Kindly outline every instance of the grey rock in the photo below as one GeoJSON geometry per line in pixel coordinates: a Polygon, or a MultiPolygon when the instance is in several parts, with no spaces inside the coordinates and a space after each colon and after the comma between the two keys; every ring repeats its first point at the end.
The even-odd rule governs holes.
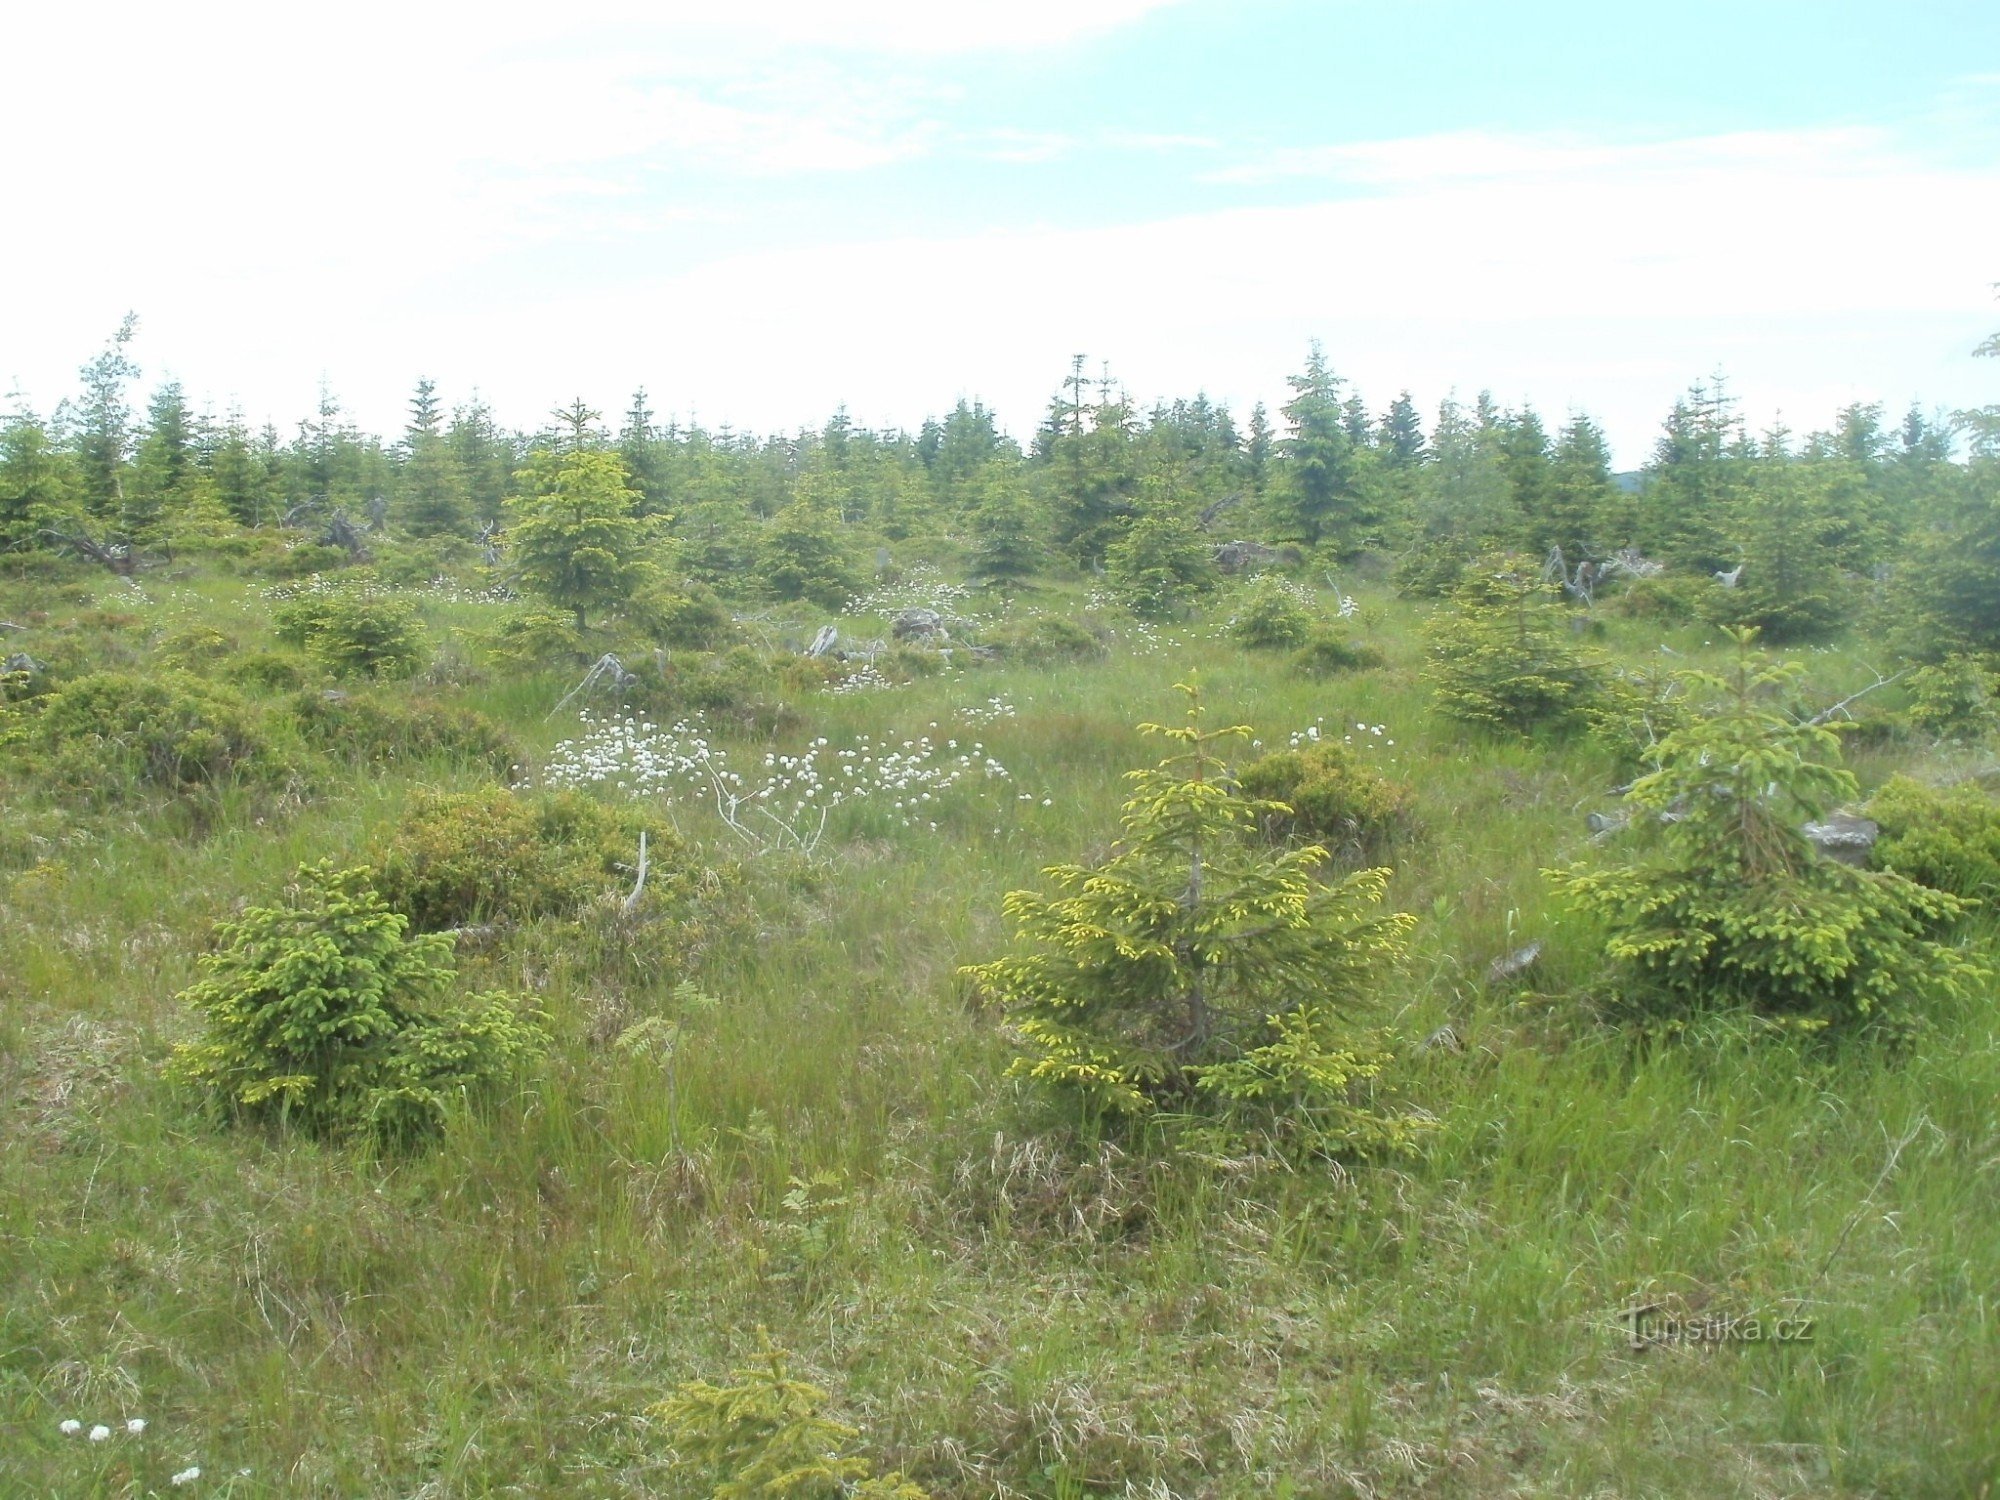
{"type": "Polygon", "coordinates": [[[942,616],[935,610],[924,608],[912,608],[899,611],[891,621],[891,635],[894,640],[928,643],[949,639],[942,616]]]}
{"type": "Polygon", "coordinates": [[[1487,980],[1489,984],[1503,983],[1516,977],[1525,972],[1537,962],[1544,948],[1542,940],[1535,940],[1493,962],[1487,970],[1487,980]]]}
{"type": "Polygon", "coordinates": [[[1849,813],[1835,813],[1823,820],[1803,825],[1801,832],[1822,855],[1842,863],[1857,866],[1865,865],[1880,832],[1879,825],[1874,821],[1849,813]]]}

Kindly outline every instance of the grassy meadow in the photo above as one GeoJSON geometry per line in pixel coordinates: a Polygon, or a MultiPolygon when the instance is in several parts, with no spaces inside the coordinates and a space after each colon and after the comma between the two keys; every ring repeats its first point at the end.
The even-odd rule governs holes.
{"type": "MultiPolygon", "coordinates": [[[[197,1022],[181,1001],[219,920],[277,898],[302,862],[366,863],[420,791],[491,784],[494,768],[450,749],[367,758],[302,738],[284,705],[323,691],[488,716],[512,737],[522,784],[543,785],[616,695],[557,705],[583,672],[504,665],[487,645],[514,605],[472,590],[413,586],[430,660],[413,679],[364,688],[303,671],[297,688],[238,684],[289,774],[190,793],[59,786],[19,751],[0,775],[0,1494],[29,1497],[705,1495],[648,1409],[690,1378],[721,1379],[770,1337],[822,1388],[869,1458],[940,1497],[1983,1496],[2000,1480],[2000,1025],[1990,983],[1901,1052],[1711,1031],[1644,1045],[1594,1019],[1602,937],[1559,910],[1541,871],[1593,855],[1586,819],[1632,771],[1595,742],[1500,739],[1438,717],[1421,674],[1423,606],[1344,577],[1386,665],[1319,680],[1232,639],[1230,595],[1168,627],[1094,608],[1084,583],[970,596],[962,611],[1102,617],[1108,654],[1040,665],[967,656],[889,687],[836,693],[795,672],[748,710],[710,709],[699,732],[743,774],[813,749],[836,781],[843,748],[930,740],[932,767],[978,751],[965,777],[844,800],[809,849],[757,847],[727,828],[693,777],[651,800],[679,832],[673,902],[628,914],[623,879],[582,912],[468,933],[457,944],[461,983],[528,994],[550,1019],[550,1051],[500,1099],[457,1112],[436,1142],[404,1151],[220,1123],[160,1074],[197,1022]],[[1410,961],[1369,1018],[1405,1040],[1407,1095],[1437,1122],[1415,1155],[1317,1170],[1183,1155],[1088,1129],[1005,1071],[1014,1047],[956,970],[1005,951],[1004,893],[1112,845],[1127,772],[1162,753],[1136,726],[1180,715],[1173,684],[1194,678],[1218,723],[1245,722],[1267,750],[1316,725],[1414,789],[1417,831],[1397,846],[1390,904],[1417,917],[1410,961]],[[1684,1318],[1810,1318],[1810,1339],[1633,1347],[1621,1310],[1645,1304],[1684,1318]],[[1544,955],[1518,979],[1490,981],[1490,964],[1533,940],[1544,955]]],[[[267,586],[215,559],[119,578],[81,570],[0,579],[8,646],[52,662],[153,674],[171,656],[199,678],[274,646],[267,586]]],[[[1724,662],[1717,631],[1598,612],[1592,644],[1633,665],[1724,662]]],[[[1868,791],[1898,770],[1934,777],[1977,753],[1887,732],[1853,735],[1847,759],[1868,791]]],[[[1827,705],[1875,679],[1877,654],[1860,643],[1807,651],[1803,701],[1827,705]]],[[[804,640],[828,617],[803,608],[753,622],[774,649],[804,640]]],[[[662,743],[687,705],[634,707],[662,743]]],[[[1995,953],[1991,916],[1967,924],[1963,941],[1995,953]]],[[[1863,719],[1894,713],[1893,687],[1855,705],[1863,719]]],[[[883,634],[867,616],[837,622],[850,640],[883,634]]]]}

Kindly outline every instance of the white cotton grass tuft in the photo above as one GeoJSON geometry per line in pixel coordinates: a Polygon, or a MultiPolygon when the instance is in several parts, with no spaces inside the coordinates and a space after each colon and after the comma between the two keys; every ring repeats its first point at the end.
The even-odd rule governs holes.
{"type": "Polygon", "coordinates": [[[168,1481],[172,1487],[182,1487],[192,1483],[200,1478],[202,1470],[198,1467],[192,1465],[173,1474],[168,1481]]]}
{"type": "Polygon", "coordinates": [[[124,1427],[128,1433],[134,1435],[142,1434],[148,1425],[145,1419],[134,1417],[127,1420],[124,1427]]]}
{"type": "Polygon", "coordinates": [[[111,1435],[111,1430],[107,1425],[98,1424],[89,1429],[88,1440],[92,1442],[101,1442],[107,1440],[111,1435]]]}
{"type": "Polygon", "coordinates": [[[1012,781],[1010,772],[978,742],[963,750],[950,738],[941,746],[927,734],[910,739],[877,741],[864,734],[837,751],[823,735],[814,739],[799,754],[764,753],[759,768],[748,775],[733,768],[725,751],[711,743],[698,717],[664,726],[631,714],[598,718],[582,715],[583,734],[559,744],[550,754],[542,779],[549,787],[607,786],[634,796],[657,796],[669,801],[712,804],[732,824],[752,811],[798,835],[838,808],[866,802],[889,803],[901,827],[920,826],[908,814],[959,785],[1012,781]]]}
{"type": "Polygon", "coordinates": [[[82,1424],[79,1420],[73,1418],[64,1420],[59,1423],[59,1431],[66,1435],[74,1435],[82,1431],[82,1424]]]}

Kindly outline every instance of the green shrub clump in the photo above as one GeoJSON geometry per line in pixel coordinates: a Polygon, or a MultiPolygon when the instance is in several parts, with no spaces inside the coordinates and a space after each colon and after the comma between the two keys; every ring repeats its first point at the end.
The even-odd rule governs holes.
{"type": "Polygon", "coordinates": [[[43,753],[55,784],[93,801],[114,801],[142,785],[174,792],[214,788],[255,768],[275,774],[287,769],[270,756],[256,716],[235,693],[179,671],[169,670],[148,674],[101,672],[82,676],[49,695],[26,737],[43,753]]]}
{"type": "Polygon", "coordinates": [[[676,884],[678,837],[631,807],[614,809],[571,791],[522,796],[497,786],[463,793],[420,792],[376,854],[377,884],[388,901],[420,931],[441,931],[483,920],[527,921],[546,916],[572,916],[591,901],[614,893],[622,898],[634,879],[641,831],[648,836],[648,896],[657,901],[676,884]]]}
{"type": "Polygon", "coordinates": [[[1248,593],[1231,626],[1232,635],[1241,645],[1251,649],[1297,649],[1306,643],[1313,629],[1313,615],[1300,595],[1310,598],[1309,591],[1268,575],[1257,580],[1248,593]]]}
{"type": "Polygon", "coordinates": [[[408,923],[378,895],[364,869],[338,870],[326,863],[302,866],[284,904],[253,908],[217,929],[221,946],[201,960],[206,976],[179,997],[203,1016],[205,1036],[175,1048],[168,1075],[235,1115],[296,1125],[319,1135],[368,1133],[389,1141],[406,1141],[436,1131],[456,1101],[499,1080],[542,1049],[542,1019],[501,993],[455,995],[451,939],[441,936],[406,936],[408,923]]]}
{"type": "Polygon", "coordinates": [[[1374,772],[1352,748],[1335,740],[1322,740],[1306,747],[1269,754],[1245,766],[1238,777],[1245,796],[1284,807],[1267,815],[1264,826],[1274,834],[1321,844],[1336,854],[1374,857],[1413,828],[1413,793],[1408,786],[1374,772]]]}
{"type": "Polygon", "coordinates": [[[1996,691],[1996,678],[1979,657],[1955,653],[1939,663],[1922,666],[1912,671],[1908,684],[1911,701],[1906,717],[1913,728],[1942,740],[1976,744],[2000,726],[2000,691],[1996,691]]]}
{"type": "Polygon", "coordinates": [[[1382,652],[1371,644],[1356,641],[1341,627],[1327,622],[1311,630],[1299,650],[1290,658],[1294,669],[1303,675],[1319,678],[1381,667],[1387,661],[1382,652]]]}
{"type": "Polygon", "coordinates": [[[507,777],[521,762],[520,748],[500,725],[474,710],[421,698],[406,700],[386,699],[359,692],[307,690],[294,695],[285,705],[302,738],[314,748],[352,763],[375,766],[416,761],[443,761],[481,768],[496,776],[507,777]]]}
{"type": "Polygon", "coordinates": [[[713,590],[698,582],[688,582],[673,588],[659,584],[641,591],[626,608],[626,617],[651,641],[672,648],[711,650],[728,645],[738,633],[733,616],[713,590]]]}
{"type": "Polygon", "coordinates": [[[995,632],[990,643],[1008,659],[1039,665],[1061,662],[1101,660],[1108,654],[1109,645],[1101,631],[1066,616],[1042,613],[1011,622],[995,632]]]}
{"type": "Polygon", "coordinates": [[[1894,777],[1878,791],[1868,806],[1868,814],[1880,825],[1881,834],[1871,854],[1877,868],[1894,871],[1924,885],[1992,908],[2000,905],[2000,802],[1971,784],[1937,790],[1905,777],[1894,777]]]}
{"type": "Polygon", "coordinates": [[[1733,681],[1694,671],[1682,675],[1692,690],[1724,694],[1719,706],[1660,741],[1653,770],[1628,793],[1639,848],[1623,863],[1548,872],[1573,908],[1609,925],[1606,952],[1621,972],[1617,1000],[1641,1024],[1676,1028],[1700,1013],[1741,1008],[1779,1027],[1806,1032],[1837,1028],[1907,1036],[1921,1023],[1916,1002],[1932,994],[1959,995],[1977,972],[1958,951],[1933,939],[1935,928],[1965,910],[1963,902],[1892,872],[1859,870],[1819,855],[1800,828],[1855,792],[1853,776],[1829,762],[1839,749],[1836,734],[1766,707],[1762,696],[1797,679],[1795,664],[1752,667],[1749,630],[1737,633],[1741,655],[1733,681]]]}
{"type": "Polygon", "coordinates": [[[1328,853],[1318,846],[1273,851],[1258,838],[1260,821],[1283,807],[1245,796],[1214,751],[1218,739],[1248,734],[1244,727],[1204,732],[1194,699],[1186,727],[1141,726],[1183,748],[1153,768],[1130,773],[1136,790],[1124,809],[1122,839],[1110,858],[1094,866],[1054,866],[1057,893],[1010,892],[1004,907],[1020,933],[1016,954],[962,971],[1004,1008],[1025,1050],[1012,1069],[1104,1115],[1143,1117],[1162,1111],[1199,1120],[1197,1131],[1225,1149],[1272,1149],[1284,1155],[1328,1157],[1399,1148],[1411,1141],[1421,1118],[1384,1108],[1369,1095],[1393,1060],[1381,1039],[1350,1024],[1374,983],[1400,957],[1411,918],[1377,911],[1390,872],[1371,868],[1328,884],[1315,876],[1328,853]]]}
{"type": "Polygon", "coordinates": [[[402,599],[377,596],[350,589],[315,591],[283,604],[274,613],[278,640],[303,649],[337,675],[388,678],[411,675],[422,663],[425,653],[422,629],[414,606],[402,599]]]}
{"type": "Polygon", "coordinates": [[[1431,664],[1426,676],[1435,689],[1439,711],[1464,722],[1502,731],[1564,730],[1580,726],[1604,674],[1603,663],[1573,644],[1566,613],[1559,604],[1560,591],[1507,558],[1488,558],[1471,571],[1456,592],[1456,608],[1438,617],[1429,628],[1431,664]]]}

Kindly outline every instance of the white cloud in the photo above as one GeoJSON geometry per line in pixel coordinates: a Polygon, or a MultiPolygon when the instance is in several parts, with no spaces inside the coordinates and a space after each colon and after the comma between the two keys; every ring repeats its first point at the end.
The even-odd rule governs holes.
{"type": "Polygon", "coordinates": [[[1105,150],[1222,151],[1209,137],[953,129],[942,54],[1067,45],[1158,11],[1167,0],[1031,0],[1018,4],[786,3],[440,8],[363,0],[336,13],[281,6],[34,6],[9,23],[16,68],[0,103],[16,220],[0,243],[0,272],[15,289],[0,350],[0,387],[17,374],[46,406],[128,305],[142,311],[141,361],[173,366],[194,390],[288,420],[309,408],[322,370],[369,423],[393,427],[414,376],[433,374],[456,396],[478,383],[508,419],[528,424],[574,391],[606,406],[644,380],[663,406],[757,427],[814,422],[842,400],[863,420],[912,422],[964,392],[989,397],[1016,426],[1031,425],[1074,349],[1109,357],[1142,399],[1205,388],[1240,405],[1275,396],[1314,334],[1377,405],[1406,383],[1431,402],[1452,386],[1597,410],[1633,458],[1675,392],[1720,363],[1799,426],[1858,396],[1990,401],[1994,368],[1963,356],[2000,318],[1987,296],[2000,229],[2000,173],[1986,157],[1953,167],[1879,129],[1752,133],[1640,144],[1481,132],[1283,149],[1215,175],[1297,198],[1323,180],[1329,201],[1166,217],[1144,224],[833,244],[805,223],[784,252],[730,253],[727,230],[770,177],[842,178],[940,152],[1026,161],[1105,150]]]}

